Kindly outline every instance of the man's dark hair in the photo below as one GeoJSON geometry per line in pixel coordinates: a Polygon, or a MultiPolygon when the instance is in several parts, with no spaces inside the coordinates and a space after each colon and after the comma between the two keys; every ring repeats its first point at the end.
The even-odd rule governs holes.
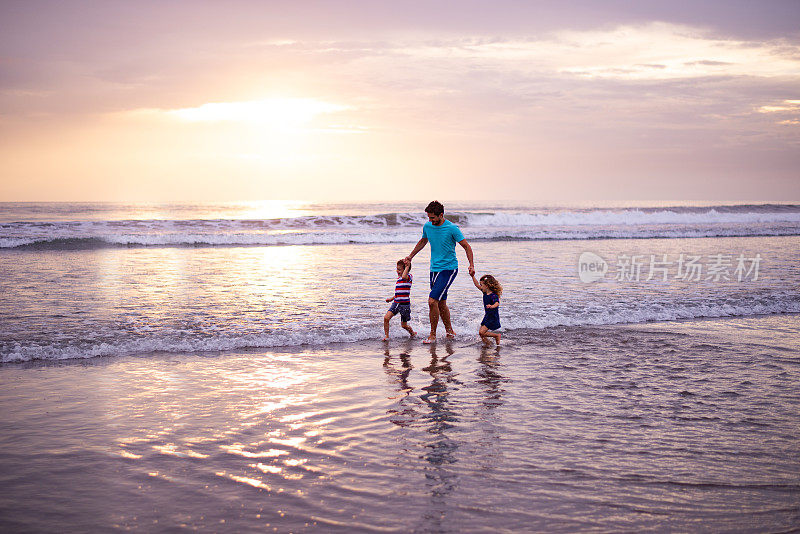
{"type": "Polygon", "coordinates": [[[425,209],[425,212],[431,214],[438,216],[444,214],[444,207],[441,203],[436,200],[430,202],[425,209]]]}

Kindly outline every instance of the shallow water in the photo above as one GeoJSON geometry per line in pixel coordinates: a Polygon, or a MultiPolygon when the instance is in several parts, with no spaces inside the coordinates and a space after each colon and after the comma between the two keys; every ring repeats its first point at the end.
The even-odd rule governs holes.
{"type": "Polygon", "coordinates": [[[7,365],[0,368],[0,528],[11,531],[65,531],[198,529],[204,531],[390,531],[394,532],[529,531],[779,531],[794,528],[800,520],[800,443],[797,439],[800,393],[799,319],[795,314],[776,316],[648,324],[641,326],[564,327],[522,331],[508,346],[486,347],[468,337],[427,348],[416,341],[334,345],[307,349],[195,354],[158,354],[77,361],[7,365]]]}
{"type": "MultiPolygon", "coordinates": [[[[381,319],[388,306],[383,299],[393,294],[396,260],[411,251],[409,244],[363,244],[351,245],[216,248],[151,248],[60,251],[0,251],[0,357],[6,362],[146,353],[156,351],[177,352],[287,346],[373,339],[382,335],[381,319]]],[[[493,273],[505,287],[500,310],[501,322],[506,329],[626,323],[685,318],[800,312],[800,236],[732,238],[503,242],[473,242],[478,273],[493,273]],[[606,258],[613,270],[615,259],[627,255],[655,256],[675,262],[685,252],[707,259],[717,254],[761,256],[758,279],[704,280],[675,280],[676,266],[672,265],[668,281],[642,273],[640,280],[616,280],[611,273],[597,283],[582,283],[576,269],[581,252],[590,250],[606,258]]],[[[449,294],[454,324],[460,333],[476,332],[482,316],[481,296],[462,267],[449,294]]],[[[412,325],[416,330],[427,331],[428,253],[426,248],[412,270],[415,280],[412,290],[412,325]]],[[[395,319],[390,335],[400,340],[404,335],[395,319]]]]}
{"type": "MultiPolygon", "coordinates": [[[[154,351],[185,352],[295,346],[372,339],[381,335],[381,320],[394,287],[396,259],[406,256],[419,238],[425,218],[419,204],[307,204],[292,202],[192,204],[0,203],[0,363],[149,353],[154,351]]],[[[473,247],[478,274],[491,273],[505,286],[500,313],[502,325],[509,330],[557,326],[638,323],[655,320],[800,312],[800,205],[716,203],[712,205],[648,203],[595,206],[476,205],[450,203],[447,214],[459,224],[473,247]],[[604,260],[608,272],[593,283],[582,279],[578,270],[594,266],[604,260]],[[585,253],[595,260],[579,266],[585,253]],[[692,257],[697,272],[687,267],[692,257]]],[[[457,331],[474,333],[483,313],[480,296],[467,275],[464,251],[456,247],[462,269],[448,297],[457,331]]],[[[413,266],[412,324],[416,330],[427,330],[428,247],[418,255],[413,266]]],[[[392,327],[392,336],[399,340],[405,333],[392,327]]]]}
{"type": "MultiPolygon", "coordinates": [[[[388,346],[378,341],[395,278],[395,260],[409,253],[424,221],[417,205],[306,205],[257,203],[210,205],[0,204],[0,530],[5,531],[380,531],[456,532],[467,531],[783,531],[800,525],[799,385],[800,343],[800,205],[651,205],[604,207],[449,206],[474,248],[478,273],[493,273],[505,286],[499,315],[505,331],[501,348],[485,347],[474,337],[483,312],[480,296],[462,267],[448,298],[459,339],[429,347],[407,339],[395,319],[388,346]],[[592,283],[580,280],[579,260],[588,251],[607,262],[608,273],[592,283]],[[681,277],[682,260],[694,256],[703,264],[702,277],[681,277]],[[642,264],[641,277],[625,271],[625,260],[637,255],[642,264]],[[736,271],[738,260],[760,260],[758,273],[736,271]],[[714,262],[729,261],[720,278],[713,275],[714,262]]],[[[427,249],[415,260],[411,324],[421,333],[427,331],[427,249]]]]}

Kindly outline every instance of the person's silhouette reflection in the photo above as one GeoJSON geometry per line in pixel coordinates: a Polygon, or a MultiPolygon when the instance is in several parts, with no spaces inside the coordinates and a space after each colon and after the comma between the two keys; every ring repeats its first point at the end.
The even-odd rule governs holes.
{"type": "Polygon", "coordinates": [[[423,444],[425,450],[421,457],[428,462],[429,466],[424,468],[426,483],[430,496],[429,505],[423,516],[426,530],[443,531],[447,525],[446,518],[451,509],[447,502],[447,498],[458,485],[458,474],[450,465],[457,463],[458,442],[450,436],[459,417],[453,401],[451,387],[459,385],[448,359],[455,352],[451,343],[444,343],[445,355],[440,357],[435,345],[429,345],[431,357],[430,364],[423,369],[431,375],[432,379],[430,384],[422,388],[424,392],[419,396],[429,411],[422,414],[422,423],[427,436],[423,444]]]}
{"type": "Polygon", "coordinates": [[[479,365],[475,372],[477,376],[477,383],[481,389],[480,403],[476,408],[476,427],[481,430],[477,435],[477,444],[482,453],[476,456],[476,461],[484,473],[488,474],[492,472],[497,465],[502,465],[503,449],[501,445],[503,433],[501,419],[496,410],[504,404],[503,395],[505,391],[503,385],[509,380],[501,374],[500,347],[484,345],[480,349],[478,360],[479,365]]]}
{"type": "Polygon", "coordinates": [[[503,404],[502,395],[505,392],[501,385],[509,380],[500,374],[500,347],[484,345],[481,349],[480,355],[478,360],[481,365],[476,372],[478,378],[477,382],[483,386],[484,394],[482,401],[483,406],[489,409],[497,408],[503,404]]]}
{"type": "Polygon", "coordinates": [[[399,348],[400,351],[397,356],[399,363],[395,361],[387,344],[384,350],[384,356],[383,367],[392,384],[397,388],[399,395],[389,398],[396,401],[395,405],[386,410],[391,422],[402,427],[410,426],[420,417],[416,407],[419,401],[410,396],[414,388],[409,385],[408,379],[413,367],[411,363],[412,342],[407,342],[399,348]]]}
{"type": "MultiPolygon", "coordinates": [[[[401,448],[409,455],[417,453],[419,458],[423,460],[422,468],[425,479],[425,487],[429,497],[418,528],[425,531],[448,531],[448,516],[454,507],[448,503],[449,496],[458,485],[459,475],[453,466],[458,460],[459,442],[452,436],[460,419],[459,404],[452,396],[463,385],[457,378],[449,358],[456,352],[451,341],[428,346],[431,362],[420,370],[430,375],[430,383],[417,389],[411,384],[410,375],[414,368],[411,362],[412,345],[400,346],[394,354],[389,347],[385,347],[383,364],[385,372],[400,394],[389,398],[397,402],[387,412],[391,422],[408,430],[401,437],[401,448]]],[[[501,392],[499,385],[504,379],[493,371],[492,355],[497,353],[487,348],[486,355],[481,357],[482,368],[479,372],[479,382],[486,383],[486,402],[498,397],[501,392]]]]}

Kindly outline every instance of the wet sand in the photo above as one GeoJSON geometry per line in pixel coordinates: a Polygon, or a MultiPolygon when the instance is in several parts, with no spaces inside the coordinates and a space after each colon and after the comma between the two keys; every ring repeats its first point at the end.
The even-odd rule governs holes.
{"type": "Polygon", "coordinates": [[[191,354],[159,354],[3,365],[0,372],[0,530],[17,532],[144,531],[409,532],[624,531],[781,531],[800,523],[800,415],[796,409],[800,394],[797,315],[774,316],[509,332],[500,349],[480,344],[470,335],[429,348],[415,341],[370,342],[284,350],[191,354]]]}

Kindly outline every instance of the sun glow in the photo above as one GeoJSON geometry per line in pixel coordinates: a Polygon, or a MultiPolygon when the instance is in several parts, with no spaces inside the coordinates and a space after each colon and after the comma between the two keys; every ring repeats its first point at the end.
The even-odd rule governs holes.
{"type": "Polygon", "coordinates": [[[291,128],[297,128],[307,125],[319,115],[335,113],[347,110],[349,107],[310,98],[273,98],[255,101],[239,102],[207,103],[197,107],[172,110],[168,111],[169,115],[191,122],[235,122],[256,123],[278,129],[291,128]]]}

